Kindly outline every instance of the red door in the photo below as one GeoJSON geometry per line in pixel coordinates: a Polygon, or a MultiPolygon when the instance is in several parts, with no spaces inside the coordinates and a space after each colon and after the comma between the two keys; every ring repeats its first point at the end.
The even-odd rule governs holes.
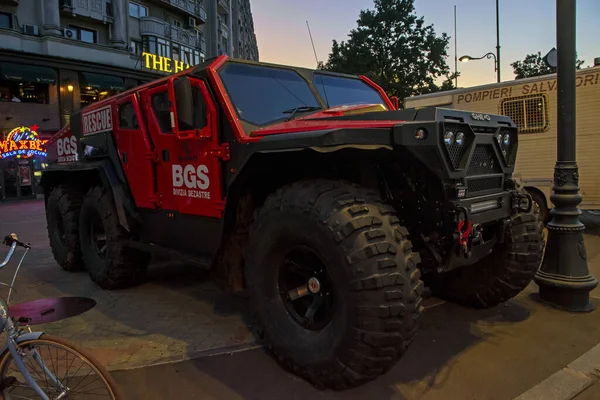
{"type": "Polygon", "coordinates": [[[157,201],[156,190],[154,183],[153,163],[152,158],[153,146],[145,125],[138,122],[143,121],[139,104],[136,96],[132,94],[117,100],[112,111],[113,115],[117,115],[117,122],[114,128],[115,138],[121,163],[136,205],[141,208],[155,208],[157,201]]]}
{"type": "Polygon", "coordinates": [[[226,154],[224,148],[220,146],[217,127],[216,109],[205,84],[201,80],[189,79],[196,94],[190,101],[197,101],[194,105],[198,117],[192,130],[196,134],[190,139],[181,139],[175,133],[179,126],[176,113],[172,84],[167,84],[149,89],[142,93],[150,132],[159,158],[159,167],[157,172],[158,190],[161,195],[164,209],[176,211],[182,214],[220,218],[223,216],[224,202],[222,195],[222,159],[226,154]]]}

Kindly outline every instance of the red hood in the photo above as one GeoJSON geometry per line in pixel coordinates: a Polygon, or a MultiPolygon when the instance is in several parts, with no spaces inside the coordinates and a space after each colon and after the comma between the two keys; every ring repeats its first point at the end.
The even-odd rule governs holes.
{"type": "Polygon", "coordinates": [[[359,105],[349,105],[337,106],[288,121],[261,128],[251,132],[251,136],[260,136],[284,133],[289,133],[307,131],[312,131],[332,129],[353,128],[388,128],[400,122],[396,120],[337,120],[323,119],[328,118],[374,111],[386,111],[384,108],[376,109],[382,106],[378,104],[361,104],[359,105]]]}

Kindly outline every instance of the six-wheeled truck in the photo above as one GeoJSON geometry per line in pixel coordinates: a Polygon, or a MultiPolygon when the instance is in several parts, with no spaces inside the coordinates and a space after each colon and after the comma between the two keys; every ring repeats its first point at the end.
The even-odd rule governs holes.
{"type": "Polygon", "coordinates": [[[380,87],[364,77],[229,59],[222,55],[193,68],[113,96],[72,115],[71,123],[49,141],[48,165],[42,176],[50,243],[56,261],[67,271],[86,269],[94,283],[108,290],[142,283],[152,254],[160,250],[213,270],[218,280],[234,291],[247,290],[265,344],[278,361],[317,386],[339,389],[357,386],[391,369],[415,337],[425,285],[440,297],[471,307],[490,307],[512,298],[528,285],[541,261],[544,235],[530,196],[511,179],[518,142],[516,127],[508,117],[444,109],[399,110],[380,87]]]}

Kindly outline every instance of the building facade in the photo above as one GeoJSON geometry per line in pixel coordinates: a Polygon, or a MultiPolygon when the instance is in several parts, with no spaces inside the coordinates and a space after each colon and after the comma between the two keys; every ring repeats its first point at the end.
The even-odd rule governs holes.
{"type": "Polygon", "coordinates": [[[122,91],[165,75],[198,64],[206,59],[225,54],[238,58],[258,60],[258,51],[249,0],[0,0],[0,200],[36,196],[36,183],[43,167],[43,151],[28,151],[16,149],[15,139],[27,138],[35,148],[50,137],[69,121],[72,114],[89,104],[122,91]]]}

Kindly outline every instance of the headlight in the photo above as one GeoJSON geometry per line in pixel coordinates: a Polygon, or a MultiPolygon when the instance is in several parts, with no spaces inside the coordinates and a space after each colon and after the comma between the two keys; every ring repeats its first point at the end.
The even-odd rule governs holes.
{"type": "Polygon", "coordinates": [[[444,140],[445,144],[449,146],[453,144],[454,142],[454,136],[453,132],[449,131],[446,131],[444,135],[444,140]]]}
{"type": "Polygon", "coordinates": [[[457,143],[460,147],[461,146],[464,144],[465,140],[465,136],[463,132],[458,132],[455,139],[456,145],[457,143]]]}
{"type": "Polygon", "coordinates": [[[502,143],[502,135],[499,133],[498,132],[495,136],[498,143],[500,146],[502,143]]]}
{"type": "Polygon", "coordinates": [[[507,132],[506,134],[504,134],[503,138],[503,142],[504,146],[508,146],[510,143],[510,136],[507,132]]]}

